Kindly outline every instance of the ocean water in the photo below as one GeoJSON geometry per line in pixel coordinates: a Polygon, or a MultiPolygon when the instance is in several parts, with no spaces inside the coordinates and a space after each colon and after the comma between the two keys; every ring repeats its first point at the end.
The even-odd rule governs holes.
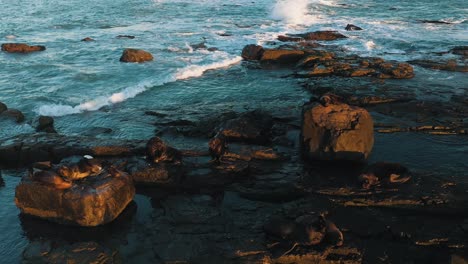
{"type": "MultiPolygon", "coordinates": [[[[109,128],[113,130],[102,137],[138,139],[149,138],[154,132],[154,117],[145,116],[144,112],[150,110],[190,119],[202,113],[245,110],[257,108],[269,109],[299,107],[308,96],[295,79],[283,77],[289,72],[257,69],[241,61],[241,49],[248,44],[269,45],[280,34],[322,30],[338,30],[350,38],[333,42],[351,53],[402,61],[421,59],[442,58],[436,53],[447,51],[455,46],[466,45],[468,41],[468,6],[465,0],[436,1],[432,0],[409,1],[359,0],[352,1],[326,0],[235,0],[231,1],[209,0],[190,1],[186,0],[66,0],[34,0],[12,1],[0,0],[0,43],[22,42],[47,46],[47,51],[23,55],[0,52],[0,101],[25,113],[27,121],[23,124],[0,122],[0,138],[34,131],[31,125],[32,120],[40,115],[54,116],[57,130],[64,134],[82,134],[97,128],[109,128]],[[124,48],[139,48],[151,52],[155,59],[151,62],[136,64],[120,63],[119,58],[124,48]],[[363,31],[348,32],[343,29],[349,23],[362,27],[363,31]],[[208,47],[217,47],[217,51],[194,49],[191,45],[203,43],[208,47]],[[450,24],[421,23],[420,20],[439,20],[450,24]],[[133,35],[135,39],[115,38],[119,35],[133,35]],[[84,37],[94,38],[94,42],[81,42],[84,37]]],[[[406,134],[390,139],[380,135],[375,146],[384,145],[385,140],[415,143],[405,150],[394,149],[374,154],[375,160],[385,160],[392,157],[399,162],[414,162],[419,169],[447,171],[461,176],[468,167],[458,158],[466,152],[467,147],[459,144],[460,139],[435,140],[418,136],[406,139],[406,134]],[[441,159],[433,158],[440,151],[439,147],[452,144],[456,146],[441,159]],[[434,146],[429,150],[421,149],[426,145],[434,146]],[[440,160],[427,167],[431,160],[440,160]]],[[[465,73],[442,72],[416,68],[414,92],[422,98],[444,100],[452,95],[467,95],[468,83],[465,73]]],[[[0,210],[0,229],[5,236],[0,243],[0,256],[7,256],[5,263],[17,263],[27,242],[18,222],[18,212],[13,203],[14,190],[10,187],[0,189],[0,202],[8,204],[0,210]]],[[[8,187],[16,184],[20,173],[4,172],[8,187]]],[[[145,198],[139,197],[137,202],[141,208],[145,198]]],[[[448,53],[443,59],[452,58],[448,53]]]]}

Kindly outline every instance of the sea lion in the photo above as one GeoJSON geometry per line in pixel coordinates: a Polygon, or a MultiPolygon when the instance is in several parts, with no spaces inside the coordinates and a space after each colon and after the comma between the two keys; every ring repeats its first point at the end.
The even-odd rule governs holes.
{"type": "Polygon", "coordinates": [[[33,168],[30,168],[30,176],[32,180],[40,183],[46,185],[53,187],[57,189],[67,189],[72,187],[72,182],[64,180],[58,173],[52,170],[40,170],[36,171],[35,172],[33,168]]]}
{"type": "Polygon", "coordinates": [[[227,149],[227,146],[225,137],[219,133],[218,132],[209,142],[209,152],[214,161],[219,161],[222,156],[223,156],[227,149]]]}
{"type": "Polygon", "coordinates": [[[359,177],[359,181],[361,182],[364,189],[369,189],[374,186],[378,186],[389,187],[397,184],[401,184],[406,182],[411,179],[411,175],[408,169],[400,164],[394,163],[379,162],[369,166],[359,177]]]}
{"type": "Polygon", "coordinates": [[[62,166],[58,168],[58,173],[67,179],[72,180],[77,180],[85,178],[89,176],[96,175],[102,171],[102,167],[101,162],[95,159],[90,159],[88,157],[82,159],[77,163],[70,166],[62,166]]]}
{"type": "Polygon", "coordinates": [[[149,160],[155,163],[164,162],[180,163],[182,159],[182,155],[181,152],[174,148],[169,146],[163,141],[158,137],[153,137],[146,143],[146,152],[148,160],[149,160]]]}
{"type": "Polygon", "coordinates": [[[336,246],[342,246],[344,242],[344,237],[342,233],[334,223],[330,221],[324,219],[326,226],[325,240],[330,244],[336,246]]]}
{"type": "Polygon", "coordinates": [[[343,99],[342,97],[331,93],[327,93],[320,97],[319,101],[323,106],[336,105],[342,104],[344,100],[343,99]]]}

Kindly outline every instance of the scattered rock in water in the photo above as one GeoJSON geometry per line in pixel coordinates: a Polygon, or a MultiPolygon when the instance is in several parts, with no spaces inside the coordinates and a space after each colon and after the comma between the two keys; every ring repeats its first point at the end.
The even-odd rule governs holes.
{"type": "Polygon", "coordinates": [[[127,173],[109,169],[96,176],[77,181],[69,182],[71,186],[67,188],[55,188],[65,186],[56,184],[60,176],[52,171],[43,175],[35,173],[32,178],[28,175],[24,175],[20,183],[16,188],[15,202],[22,213],[35,216],[44,219],[63,224],[83,226],[96,226],[105,224],[110,222],[120,215],[120,214],[132,200],[135,194],[135,190],[132,179],[127,173]]]}
{"type": "Polygon", "coordinates": [[[450,50],[450,52],[457,55],[461,55],[465,57],[467,57],[468,55],[468,46],[457,46],[450,50]]]}
{"type": "Polygon", "coordinates": [[[438,20],[416,20],[421,23],[436,24],[450,24],[452,23],[444,21],[438,20]]]}
{"type": "Polygon", "coordinates": [[[129,62],[138,63],[143,62],[150,61],[154,60],[152,54],[146,51],[138,49],[125,49],[120,59],[121,62],[129,62]]]}
{"type": "Polygon", "coordinates": [[[57,133],[54,127],[54,120],[52,117],[48,116],[39,116],[38,121],[37,119],[36,131],[40,132],[53,133],[57,133]]]}
{"type": "Polygon", "coordinates": [[[0,114],[8,109],[6,105],[7,104],[5,104],[1,102],[0,103],[0,114]]]}
{"type": "Polygon", "coordinates": [[[181,163],[182,159],[182,155],[180,151],[168,145],[158,137],[153,137],[147,142],[146,147],[146,151],[147,159],[155,163],[165,162],[172,163],[181,163]]]}
{"type": "Polygon", "coordinates": [[[87,42],[96,41],[92,38],[88,37],[84,38],[80,41],[87,42]]]}
{"type": "Polygon", "coordinates": [[[37,240],[30,243],[25,249],[22,254],[23,258],[21,263],[27,264],[42,263],[110,263],[108,264],[117,263],[121,263],[120,257],[118,251],[107,248],[95,242],[79,242],[71,244],[62,241],[55,243],[48,241],[37,240]]]}
{"type": "Polygon", "coordinates": [[[285,42],[298,42],[305,41],[304,38],[300,37],[296,37],[281,35],[280,35],[276,38],[280,41],[285,42]]]}
{"type": "Polygon", "coordinates": [[[200,49],[207,49],[207,47],[204,40],[203,42],[195,44],[190,44],[190,47],[195,50],[200,49]]]}
{"type": "Polygon", "coordinates": [[[137,160],[129,163],[126,170],[129,172],[133,180],[136,185],[155,186],[165,187],[172,188],[178,187],[185,174],[184,169],[180,164],[162,163],[153,164],[149,164],[142,160],[137,160]]]}
{"type": "Polygon", "coordinates": [[[134,39],[135,37],[136,36],[128,35],[119,35],[115,38],[124,39],[134,39]]]}
{"type": "Polygon", "coordinates": [[[290,64],[294,64],[304,58],[305,54],[305,52],[301,50],[276,49],[265,49],[260,60],[260,61],[264,63],[281,64],[285,65],[290,64]]]}
{"type": "Polygon", "coordinates": [[[407,168],[397,163],[378,162],[371,165],[359,176],[359,181],[361,182],[364,189],[369,189],[376,186],[389,187],[395,186],[409,181],[411,178],[411,174],[407,168]]]}
{"type": "Polygon", "coordinates": [[[218,51],[219,49],[215,47],[209,47],[211,48],[206,49],[211,52],[218,51]]]}
{"type": "Polygon", "coordinates": [[[271,129],[273,125],[273,119],[269,114],[259,110],[244,113],[238,117],[233,119],[228,120],[222,124],[218,130],[217,129],[217,134],[224,137],[228,141],[236,141],[259,144],[265,144],[271,141],[271,129]]]}
{"type": "Polygon", "coordinates": [[[0,118],[9,118],[14,120],[15,122],[20,123],[24,121],[25,119],[25,117],[22,112],[16,109],[14,109],[10,108],[0,113],[0,118]]]}
{"type": "Polygon", "coordinates": [[[468,66],[464,65],[459,65],[456,60],[451,60],[438,62],[429,60],[411,60],[413,61],[409,61],[409,63],[420,66],[426,68],[438,70],[452,71],[459,72],[468,72],[468,66]]]}
{"type": "Polygon", "coordinates": [[[1,47],[2,51],[3,51],[11,53],[28,53],[33,52],[42,51],[46,50],[46,47],[41,45],[31,46],[27,44],[23,43],[5,43],[4,45],[3,43],[1,47]]]}
{"type": "Polygon", "coordinates": [[[306,157],[311,160],[346,161],[352,161],[361,162],[366,160],[372,149],[374,141],[373,130],[373,120],[369,113],[363,108],[352,106],[342,103],[336,102],[333,95],[328,95],[323,97],[321,101],[326,103],[322,104],[314,103],[304,106],[303,114],[302,133],[302,143],[303,151],[306,157]]]}
{"type": "Polygon", "coordinates": [[[316,32],[311,32],[302,34],[292,35],[293,36],[297,36],[302,38],[306,40],[328,41],[330,41],[340,39],[347,38],[346,36],[336,31],[314,31],[316,32]]]}
{"type": "Polygon", "coordinates": [[[242,51],[242,55],[241,55],[244,60],[260,60],[264,52],[264,48],[263,47],[258,45],[251,44],[245,46],[242,51]]]}
{"type": "Polygon", "coordinates": [[[356,26],[352,24],[347,24],[347,27],[346,25],[345,30],[350,31],[357,31],[364,30],[360,27],[356,26]]]}
{"type": "Polygon", "coordinates": [[[398,79],[409,79],[414,77],[414,71],[412,66],[407,63],[396,63],[398,64],[387,62],[385,62],[378,65],[377,68],[381,73],[377,75],[378,78],[385,79],[391,78],[398,79]]]}
{"type": "Polygon", "coordinates": [[[218,35],[224,37],[228,37],[233,35],[230,33],[215,33],[218,35]]]}

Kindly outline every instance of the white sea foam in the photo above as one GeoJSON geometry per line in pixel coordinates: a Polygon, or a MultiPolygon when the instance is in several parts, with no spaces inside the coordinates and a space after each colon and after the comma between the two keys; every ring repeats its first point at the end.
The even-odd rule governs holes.
{"type": "Polygon", "coordinates": [[[315,20],[313,16],[309,14],[308,10],[308,6],[312,0],[278,0],[274,6],[271,14],[272,18],[277,20],[281,20],[288,24],[299,25],[308,25],[312,24],[315,20]]]}
{"type": "Polygon", "coordinates": [[[59,104],[49,104],[40,106],[36,111],[39,115],[54,116],[61,116],[80,113],[88,111],[94,111],[106,106],[122,102],[128,99],[133,98],[139,94],[144,92],[152,87],[159,86],[179,80],[202,76],[207,71],[227,67],[236,64],[243,59],[239,56],[234,57],[229,57],[217,62],[215,62],[203,65],[191,65],[179,70],[174,74],[170,75],[164,79],[160,79],[157,81],[149,82],[151,81],[142,82],[134,86],[126,88],[109,96],[101,96],[89,101],[84,102],[78,105],[74,106],[59,104]]]}

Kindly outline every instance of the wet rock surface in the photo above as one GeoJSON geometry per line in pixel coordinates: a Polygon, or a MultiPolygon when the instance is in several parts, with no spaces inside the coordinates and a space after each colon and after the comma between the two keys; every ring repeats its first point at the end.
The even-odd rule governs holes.
{"type": "Polygon", "coordinates": [[[46,47],[41,45],[31,46],[27,44],[23,43],[5,43],[1,45],[1,50],[10,53],[29,53],[33,52],[42,51],[46,50],[46,47]]]}
{"type": "Polygon", "coordinates": [[[135,193],[135,189],[131,177],[127,174],[123,172],[119,172],[112,168],[110,168],[95,175],[89,175],[84,178],[69,180],[65,186],[65,175],[60,175],[61,171],[48,170],[44,170],[32,173],[23,177],[20,183],[16,188],[15,201],[22,213],[64,224],[83,226],[96,226],[106,224],[116,219],[133,199],[135,193]]]}
{"type": "Polygon", "coordinates": [[[142,63],[141,62],[151,61],[154,59],[153,58],[152,54],[146,51],[138,49],[125,49],[120,59],[121,62],[142,63]]]}

